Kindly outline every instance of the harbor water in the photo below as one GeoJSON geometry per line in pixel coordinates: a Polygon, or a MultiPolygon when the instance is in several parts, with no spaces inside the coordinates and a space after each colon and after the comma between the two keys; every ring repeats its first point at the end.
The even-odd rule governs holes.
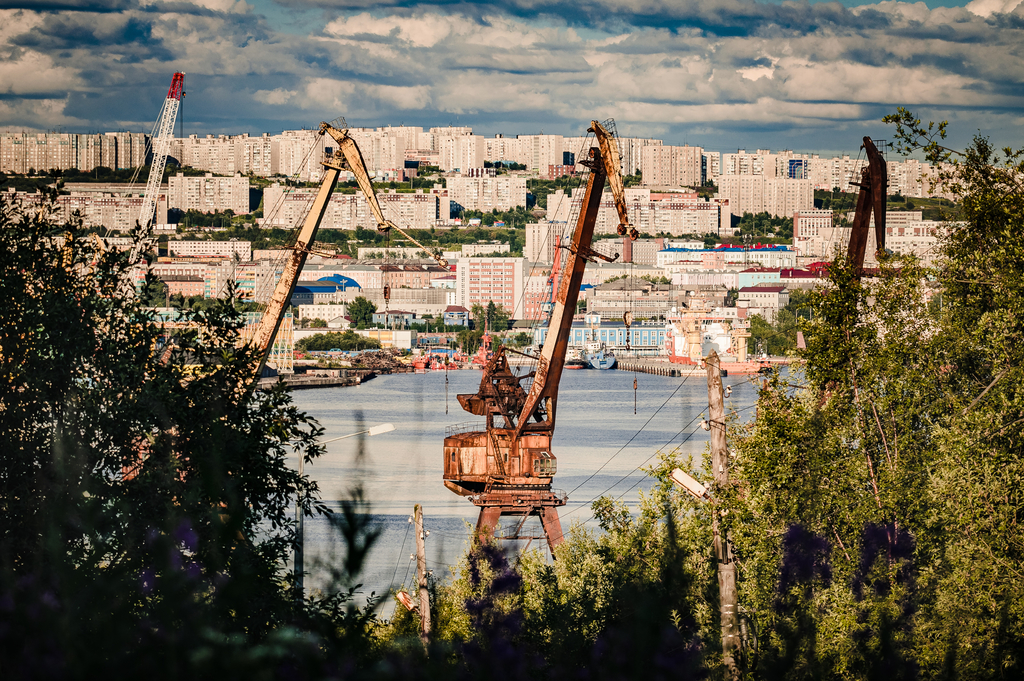
{"type": "MultiPolygon", "coordinates": [[[[428,568],[443,579],[464,554],[477,518],[477,507],[445,488],[442,481],[442,451],[446,425],[484,421],[460,408],[456,394],[477,392],[481,373],[473,370],[380,376],[359,386],[297,391],[292,396],[297,407],[319,421],[325,440],[364,430],[381,423],[393,423],[397,430],[373,437],[354,437],[327,444],[325,455],[304,469],[320,486],[322,499],[335,510],[360,485],[365,499],[362,509],[382,530],[360,577],[363,598],[371,592],[379,594],[415,582],[414,537],[409,521],[415,504],[423,505],[428,568]]],[[[554,487],[570,493],[567,505],[559,510],[564,533],[576,522],[596,528],[591,509],[593,501],[607,494],[636,510],[640,492],[654,484],[642,469],[656,462],[658,451],[678,447],[693,454],[698,464],[709,437],[700,427],[700,417],[707,412],[707,389],[703,374],[680,378],[616,371],[584,370],[562,374],[552,452],[559,462],[554,487]]],[[[326,518],[316,517],[305,521],[305,562],[307,588],[326,587],[330,570],[344,556],[344,547],[326,518]]],[[[735,409],[742,421],[751,418],[757,390],[749,377],[727,377],[723,382],[734,387],[726,409],[735,409]]],[[[543,540],[535,540],[528,548],[543,547],[543,540]]]]}

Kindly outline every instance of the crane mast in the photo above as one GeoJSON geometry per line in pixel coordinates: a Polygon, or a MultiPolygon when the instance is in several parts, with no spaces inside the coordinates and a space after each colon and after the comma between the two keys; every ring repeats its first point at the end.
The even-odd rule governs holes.
{"type": "MultiPolygon", "coordinates": [[[[539,517],[549,548],[554,549],[563,539],[557,508],[566,503],[567,495],[551,489],[558,462],[551,452],[559,382],[564,365],[570,333],[586,263],[595,257],[610,261],[615,260],[592,250],[591,244],[605,182],[621,188],[621,172],[616,142],[604,126],[594,120],[590,127],[600,146],[589,149],[589,158],[582,163],[591,169],[577,223],[564,258],[546,338],[534,371],[520,377],[513,374],[503,347],[499,346],[484,368],[478,394],[458,394],[459,403],[470,413],[486,417],[485,431],[450,429],[444,442],[444,485],[454,492],[467,497],[481,509],[476,531],[481,538],[491,535],[503,515],[521,519],[509,538],[527,538],[519,532],[528,517],[539,517]],[[528,391],[521,384],[532,378],[528,391]]],[[[615,196],[622,233],[631,234],[622,191],[615,196]]]]}
{"type": "Polygon", "coordinates": [[[155,216],[160,187],[173,137],[173,130],[181,99],[184,95],[184,72],[173,73],[171,84],[160,115],[157,131],[152,144],[152,160],[146,189],[142,202],[138,222],[143,232],[144,238],[139,240],[132,248],[130,262],[136,263],[148,243],[155,216]]]}

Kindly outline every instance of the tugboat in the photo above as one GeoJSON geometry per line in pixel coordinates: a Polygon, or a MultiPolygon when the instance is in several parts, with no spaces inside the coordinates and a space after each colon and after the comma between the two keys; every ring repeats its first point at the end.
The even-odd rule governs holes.
{"type": "Polygon", "coordinates": [[[583,358],[579,350],[571,350],[567,356],[564,365],[564,370],[578,370],[587,368],[589,365],[588,361],[583,358]]]}
{"type": "Polygon", "coordinates": [[[615,368],[617,361],[615,356],[611,350],[606,349],[604,345],[597,342],[590,342],[586,344],[586,352],[587,362],[591,368],[595,369],[604,370],[615,368]]]}

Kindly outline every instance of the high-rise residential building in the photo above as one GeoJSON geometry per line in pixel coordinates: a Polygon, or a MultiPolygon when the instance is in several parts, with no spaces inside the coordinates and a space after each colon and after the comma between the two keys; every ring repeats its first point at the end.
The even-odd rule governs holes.
{"type": "MultiPolygon", "coordinates": [[[[137,188],[137,193],[126,195],[110,192],[93,192],[83,193],[73,192],[69,195],[61,195],[56,198],[57,220],[71,220],[75,211],[79,212],[86,227],[102,227],[115,231],[128,231],[134,229],[142,208],[142,188],[137,188]]],[[[5,192],[3,196],[7,200],[21,205],[24,210],[38,211],[44,204],[44,195],[37,193],[5,192]]],[[[161,192],[157,200],[156,224],[167,224],[167,199],[166,192],[161,192]]]]}
{"type": "MultiPolygon", "coordinates": [[[[413,193],[391,191],[379,193],[378,198],[385,217],[404,228],[428,229],[436,225],[442,214],[447,221],[450,210],[448,197],[435,193],[428,193],[421,189],[413,193]]],[[[287,188],[275,183],[264,190],[264,217],[260,225],[267,227],[291,228],[299,225],[308,212],[317,192],[312,188],[287,188]]],[[[377,222],[361,192],[345,193],[335,191],[327,205],[321,225],[322,229],[346,229],[353,230],[357,227],[375,229],[377,222]]]]}
{"type": "Polygon", "coordinates": [[[168,196],[169,208],[185,211],[193,210],[206,213],[229,210],[233,211],[236,215],[244,215],[250,213],[249,189],[249,178],[239,175],[232,177],[214,177],[210,172],[202,176],[187,176],[179,173],[170,177],[168,183],[168,196]]]}
{"type": "Polygon", "coordinates": [[[803,255],[831,255],[834,234],[833,225],[833,214],[832,210],[813,209],[799,210],[794,214],[793,243],[795,248],[803,255]]]}
{"type": "Polygon", "coordinates": [[[527,261],[546,264],[553,263],[557,238],[563,234],[566,228],[566,222],[553,222],[545,221],[537,223],[527,223],[525,230],[525,239],[524,256],[527,261]]]}
{"type": "MultiPolygon", "coordinates": [[[[709,199],[700,198],[695,192],[653,192],[648,188],[626,188],[627,210],[631,224],[642,233],[675,236],[690,234],[712,234],[727,236],[732,234],[731,217],[731,207],[728,199],[717,198],[709,199]]],[[[571,199],[559,191],[548,195],[548,216],[550,220],[566,222],[578,214],[582,204],[583,190],[572,192],[571,199]]],[[[602,198],[595,226],[595,234],[616,233],[619,222],[613,198],[606,193],[602,198]]]]}
{"type": "Polygon", "coordinates": [[[229,258],[241,262],[250,262],[252,258],[251,242],[235,240],[225,241],[197,240],[170,239],[167,248],[171,257],[188,258],[229,258]]]}
{"type": "Polygon", "coordinates": [[[524,258],[508,257],[470,257],[459,259],[457,267],[456,293],[458,304],[470,310],[475,303],[485,306],[492,302],[504,308],[514,319],[522,319],[524,311],[524,289],[526,273],[526,262],[524,258]]]}
{"type": "Polygon", "coordinates": [[[790,217],[797,211],[808,210],[814,207],[813,185],[811,180],[794,180],[787,178],[768,177],[761,175],[733,174],[719,176],[716,181],[719,191],[719,197],[728,201],[732,214],[737,215],[766,212],[773,216],[790,217]]]}
{"type": "Polygon", "coordinates": [[[505,174],[491,177],[449,177],[446,181],[449,199],[466,209],[487,212],[497,210],[506,211],[518,206],[526,207],[526,177],[505,174]]]}
{"type": "Polygon", "coordinates": [[[697,187],[702,184],[702,165],[703,151],[702,147],[653,145],[642,148],[641,159],[642,181],[645,186],[697,187]]]}

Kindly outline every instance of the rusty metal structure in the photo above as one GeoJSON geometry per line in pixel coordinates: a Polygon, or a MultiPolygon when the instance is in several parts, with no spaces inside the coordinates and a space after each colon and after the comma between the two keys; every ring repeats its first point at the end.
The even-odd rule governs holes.
{"type": "Polygon", "coordinates": [[[566,493],[551,489],[558,462],[550,449],[556,421],[556,409],[559,383],[565,361],[570,331],[586,263],[595,258],[614,260],[591,249],[593,232],[606,180],[613,190],[620,220],[618,232],[636,238],[637,231],[629,226],[621,177],[621,163],[615,139],[608,130],[611,124],[592,121],[589,131],[595,135],[598,146],[589,148],[589,156],[583,163],[590,171],[582,204],[564,260],[545,341],[534,370],[518,377],[512,370],[504,347],[498,346],[484,368],[478,393],[457,395],[464,410],[487,419],[481,431],[479,423],[464,427],[449,427],[444,442],[444,485],[454,492],[467,498],[480,508],[476,534],[483,539],[493,534],[503,516],[518,518],[517,524],[500,537],[504,539],[533,539],[521,533],[527,518],[538,517],[550,550],[564,539],[557,509],[568,501],[566,493]]]}
{"type": "Polygon", "coordinates": [[[861,182],[852,184],[859,187],[858,199],[852,226],[848,254],[848,259],[854,266],[859,276],[863,271],[872,213],[874,216],[876,252],[883,252],[885,248],[886,216],[887,166],[873,141],[866,135],[863,139],[863,148],[866,153],[868,165],[862,169],[861,182]]]}

